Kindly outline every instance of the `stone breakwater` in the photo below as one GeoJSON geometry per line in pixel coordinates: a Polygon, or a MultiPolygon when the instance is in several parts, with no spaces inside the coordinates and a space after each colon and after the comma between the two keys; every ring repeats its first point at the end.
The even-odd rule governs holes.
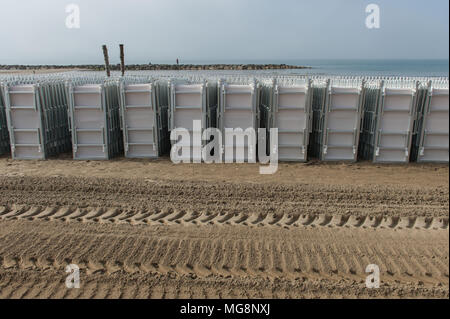
{"type": "MultiPolygon", "coordinates": [[[[130,64],[126,66],[126,70],[265,70],[288,69],[309,69],[312,67],[281,64],[206,64],[202,65],[198,64],[178,64],[180,65],[172,64],[130,64]]],[[[56,69],[74,69],[95,70],[97,71],[104,70],[104,65],[0,65],[0,70],[33,70],[56,69]]],[[[120,64],[115,64],[110,66],[110,69],[116,71],[120,70],[120,64]]]]}

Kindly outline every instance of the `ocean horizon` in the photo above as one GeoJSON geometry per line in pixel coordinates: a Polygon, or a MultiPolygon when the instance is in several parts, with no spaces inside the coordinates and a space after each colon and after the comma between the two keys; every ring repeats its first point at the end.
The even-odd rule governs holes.
{"type": "MultiPolygon", "coordinates": [[[[180,58],[178,63],[183,64],[203,65],[212,64],[282,64],[309,67],[304,69],[284,69],[262,70],[222,71],[226,73],[233,72],[246,73],[259,73],[279,75],[310,75],[365,76],[383,76],[406,77],[449,77],[449,60],[441,59],[209,59],[197,60],[187,59],[185,60],[180,58]]],[[[144,61],[129,60],[125,59],[125,64],[175,64],[176,60],[167,60],[167,59],[144,61]]],[[[101,64],[101,62],[93,63],[71,62],[61,65],[78,65],[101,64]]],[[[45,64],[23,64],[26,65],[53,65],[53,63],[47,63],[45,64]]],[[[116,64],[116,61],[111,61],[111,64],[116,64]]]]}
{"type": "MultiPolygon", "coordinates": [[[[330,75],[369,76],[418,76],[449,77],[449,60],[441,59],[209,59],[199,60],[185,59],[187,60],[180,59],[180,64],[282,64],[311,67],[310,69],[274,70],[275,73],[290,74],[330,75]]],[[[172,64],[176,61],[160,60],[146,62],[146,63],[161,64],[172,64]]]]}

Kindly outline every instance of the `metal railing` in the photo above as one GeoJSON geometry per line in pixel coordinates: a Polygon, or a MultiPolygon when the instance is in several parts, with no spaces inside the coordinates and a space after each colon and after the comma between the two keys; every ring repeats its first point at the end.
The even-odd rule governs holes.
{"type": "MultiPolygon", "coordinates": [[[[129,71],[124,78],[119,72],[112,71],[110,78],[105,78],[102,72],[90,71],[70,71],[61,73],[24,75],[18,74],[1,74],[0,119],[0,153],[4,153],[11,149],[13,158],[45,158],[73,149],[75,155],[82,148],[91,145],[100,147],[100,157],[105,159],[128,152],[133,143],[130,131],[152,126],[151,141],[135,142],[149,144],[154,153],[150,157],[160,156],[167,153],[171,146],[168,132],[178,125],[176,119],[195,105],[180,105],[189,100],[186,88],[202,88],[198,93],[201,128],[216,127],[223,131],[226,127],[234,128],[244,124],[255,129],[277,127],[280,135],[295,130],[302,131],[303,140],[297,144],[303,155],[295,158],[302,160],[315,157],[324,160],[332,145],[331,138],[344,137],[344,131],[348,133],[353,160],[389,161],[400,162],[417,161],[448,162],[448,77],[378,77],[277,74],[273,72],[199,71],[129,71]],[[127,93],[140,95],[136,92],[127,92],[127,85],[149,84],[151,88],[147,92],[152,110],[152,123],[139,127],[127,127],[126,113],[133,105],[127,105],[127,93]],[[276,122],[281,110],[302,112],[286,101],[281,101],[284,94],[296,88],[306,88],[295,97],[307,99],[302,100],[306,120],[293,127],[284,127],[276,122]],[[90,111],[101,113],[103,127],[81,127],[75,118],[79,112],[85,121],[90,111]],[[337,125],[345,112],[355,120],[351,123],[330,127],[334,120],[337,125]],[[350,105],[334,105],[333,100],[345,96],[352,96],[350,105]],[[98,99],[96,105],[82,105],[82,96],[98,99]],[[250,98],[248,104],[238,105],[246,93],[250,98]],[[245,110],[251,116],[251,121],[242,121],[245,110]],[[237,112],[243,116],[233,116],[237,112]]],[[[335,160],[344,160],[348,157],[339,157],[335,160]]],[[[184,123],[187,118],[182,118],[180,123],[184,123]]]]}

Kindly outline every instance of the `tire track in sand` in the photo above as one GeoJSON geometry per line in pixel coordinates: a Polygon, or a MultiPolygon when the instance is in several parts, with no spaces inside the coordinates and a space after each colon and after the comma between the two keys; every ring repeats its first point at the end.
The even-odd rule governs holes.
{"type": "Polygon", "coordinates": [[[9,211],[9,213],[0,215],[0,220],[14,220],[18,219],[35,220],[43,219],[70,222],[96,223],[107,222],[118,224],[124,223],[135,225],[215,225],[234,226],[283,228],[314,227],[380,229],[421,229],[430,230],[449,229],[449,218],[444,216],[440,217],[404,217],[392,216],[380,217],[347,215],[299,214],[270,214],[260,215],[251,222],[246,222],[250,217],[245,213],[235,213],[224,216],[218,214],[212,215],[208,212],[201,212],[193,211],[189,212],[167,209],[162,212],[149,212],[141,211],[140,213],[131,211],[124,212],[115,208],[99,208],[93,207],[83,208],[54,206],[45,208],[22,205],[12,205],[10,206],[0,206],[0,211],[9,211]]]}

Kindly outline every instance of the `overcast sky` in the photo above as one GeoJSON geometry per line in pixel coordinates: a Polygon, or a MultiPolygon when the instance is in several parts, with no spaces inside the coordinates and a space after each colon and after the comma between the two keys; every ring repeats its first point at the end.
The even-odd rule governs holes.
{"type": "Polygon", "coordinates": [[[104,63],[100,46],[104,43],[109,46],[111,63],[118,63],[118,43],[125,43],[126,63],[174,62],[177,57],[183,62],[191,61],[229,61],[307,59],[449,59],[449,0],[308,0],[122,0],[0,0],[0,64],[55,64],[104,63]],[[380,29],[367,29],[365,23],[366,15],[365,8],[370,2],[380,6],[380,29]],[[80,29],[67,29],[65,23],[67,15],[64,8],[71,3],[78,4],[80,9],[80,29]]]}

